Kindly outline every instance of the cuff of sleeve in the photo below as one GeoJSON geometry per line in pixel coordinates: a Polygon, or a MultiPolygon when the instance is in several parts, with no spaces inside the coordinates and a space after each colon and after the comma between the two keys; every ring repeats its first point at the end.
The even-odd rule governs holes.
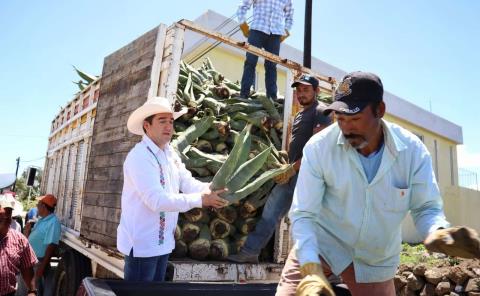
{"type": "Polygon", "coordinates": [[[244,23],[246,19],[245,16],[246,15],[237,14],[238,20],[240,24],[244,23]]]}
{"type": "Polygon", "coordinates": [[[316,263],[321,264],[321,262],[319,256],[317,252],[311,250],[307,250],[303,249],[303,250],[297,248],[296,252],[299,263],[300,267],[301,266],[307,263],[316,263]]]}
{"type": "Polygon", "coordinates": [[[425,237],[432,233],[440,228],[446,228],[450,227],[450,223],[447,222],[447,221],[441,222],[443,223],[438,222],[430,227],[426,236],[425,237]]]}
{"type": "Polygon", "coordinates": [[[186,195],[190,208],[201,208],[202,206],[202,199],[201,194],[197,193],[193,193],[191,194],[186,194],[186,195]]]}

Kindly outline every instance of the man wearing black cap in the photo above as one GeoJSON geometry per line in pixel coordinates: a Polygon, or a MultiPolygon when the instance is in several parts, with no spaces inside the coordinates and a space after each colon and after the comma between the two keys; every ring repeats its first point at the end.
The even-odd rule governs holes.
{"type": "Polygon", "coordinates": [[[335,100],[325,111],[335,113],[337,123],[311,138],[304,148],[302,162],[289,216],[292,223],[292,233],[296,250],[287,261],[283,274],[292,277],[292,272],[284,271],[297,269],[296,295],[335,295],[325,277],[332,273],[342,276],[352,295],[395,295],[393,280],[399,261],[401,246],[401,222],[410,210],[418,232],[426,238],[425,243],[429,250],[445,252],[450,255],[472,258],[480,258],[479,237],[473,230],[463,227],[450,228],[444,216],[441,197],[432,168],[431,157],[423,143],[413,134],[397,125],[383,120],[386,108],[383,99],[383,86],[381,81],[374,73],[354,72],[345,76],[336,91],[335,100]]]}
{"type": "Polygon", "coordinates": [[[303,75],[291,85],[296,88],[296,96],[303,110],[296,115],[293,123],[292,134],[292,139],[289,146],[288,154],[290,163],[294,164],[293,168],[275,178],[276,185],[270,194],[264,207],[261,218],[255,228],[254,232],[250,233],[244,245],[238,254],[232,255],[227,257],[228,260],[239,263],[258,263],[258,256],[262,248],[267,244],[274,232],[276,226],[287,212],[290,207],[296,182],[296,174],[300,167],[302,154],[302,150],[306,143],[314,133],[319,131],[327,126],[331,123],[331,119],[323,114],[325,107],[320,104],[316,98],[319,91],[317,79],[309,75],[303,75]]]}

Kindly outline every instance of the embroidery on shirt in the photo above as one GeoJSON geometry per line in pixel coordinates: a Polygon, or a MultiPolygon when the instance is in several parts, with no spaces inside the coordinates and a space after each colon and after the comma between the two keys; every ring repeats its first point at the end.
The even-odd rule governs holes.
{"type": "MultiPolygon", "coordinates": [[[[159,219],[159,227],[158,244],[161,245],[164,243],[165,236],[163,235],[165,234],[166,222],[165,212],[160,212],[159,219]]],[[[152,154],[155,158],[156,161],[159,166],[160,176],[160,183],[164,189],[166,184],[162,166],[161,166],[160,162],[155,154],[147,145],[147,148],[152,154]]]]}
{"type": "Polygon", "coordinates": [[[164,234],[166,226],[165,217],[165,212],[160,212],[160,222],[158,242],[160,246],[161,245],[164,243],[164,234]]]}

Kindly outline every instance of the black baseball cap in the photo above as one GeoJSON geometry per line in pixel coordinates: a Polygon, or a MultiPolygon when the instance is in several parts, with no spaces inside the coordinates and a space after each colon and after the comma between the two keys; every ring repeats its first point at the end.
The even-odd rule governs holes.
{"type": "Polygon", "coordinates": [[[311,85],[312,85],[315,90],[318,87],[319,83],[319,81],[314,77],[310,75],[306,74],[303,74],[299,79],[295,80],[293,84],[291,86],[292,88],[297,86],[298,84],[311,85]]]}
{"type": "Polygon", "coordinates": [[[370,103],[383,101],[383,85],[379,77],[372,73],[358,71],[347,74],[342,80],[335,92],[334,102],[325,109],[324,113],[328,114],[333,111],[351,115],[359,113],[370,103]]]}

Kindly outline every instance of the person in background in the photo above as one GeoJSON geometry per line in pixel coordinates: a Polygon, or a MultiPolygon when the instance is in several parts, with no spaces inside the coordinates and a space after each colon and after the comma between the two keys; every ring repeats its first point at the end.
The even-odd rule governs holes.
{"type": "Polygon", "coordinates": [[[35,220],[35,222],[38,218],[38,210],[36,206],[28,210],[25,217],[25,221],[27,222],[31,220],[35,220]]]}
{"type": "MultiPolygon", "coordinates": [[[[280,50],[280,43],[289,36],[289,32],[293,24],[293,5],[291,0],[243,0],[239,6],[237,12],[237,16],[240,23],[240,28],[244,36],[248,39],[248,43],[256,47],[261,48],[273,54],[278,55],[280,50]],[[246,19],[246,13],[253,4],[253,20],[249,28],[246,19]]],[[[246,98],[250,95],[250,91],[255,79],[255,74],[258,56],[247,52],[241,83],[240,97],[246,98]]],[[[277,78],[276,63],[265,60],[265,79],[266,93],[269,98],[277,99],[277,78]]]]}
{"type": "Polygon", "coordinates": [[[331,119],[323,114],[325,106],[316,99],[319,92],[319,81],[311,75],[303,75],[291,85],[296,89],[296,97],[303,109],[296,114],[293,124],[292,131],[292,137],[289,147],[288,155],[289,161],[293,165],[292,169],[275,178],[277,184],[273,189],[269,195],[263,210],[262,215],[253,232],[249,234],[245,243],[238,254],[234,254],[227,257],[227,260],[239,263],[258,263],[258,257],[261,251],[269,241],[281,219],[288,211],[292,202],[293,194],[297,179],[297,173],[300,167],[303,148],[312,135],[331,124],[331,119]]]}
{"type": "Polygon", "coordinates": [[[8,190],[9,191],[2,193],[4,194],[2,195],[10,200],[14,201],[15,205],[12,214],[12,220],[11,227],[16,230],[22,232],[23,232],[23,226],[24,226],[23,222],[24,222],[22,217],[23,213],[23,205],[17,200],[15,192],[8,190]]]}
{"type": "Polygon", "coordinates": [[[53,295],[54,274],[50,264],[51,259],[57,252],[61,234],[61,224],[54,212],[58,200],[52,194],[48,194],[38,198],[37,208],[38,210],[38,216],[40,217],[33,227],[31,221],[26,223],[25,230],[25,235],[28,239],[39,261],[35,266],[35,275],[38,291],[38,295],[53,295]]]}
{"type": "Polygon", "coordinates": [[[17,280],[16,275],[20,273],[27,291],[23,295],[33,296],[37,294],[34,278],[34,266],[37,261],[35,254],[27,239],[19,232],[11,228],[12,214],[14,207],[15,201],[9,200],[4,196],[0,196],[0,295],[5,296],[11,296],[15,295],[16,291],[17,280]]]}

